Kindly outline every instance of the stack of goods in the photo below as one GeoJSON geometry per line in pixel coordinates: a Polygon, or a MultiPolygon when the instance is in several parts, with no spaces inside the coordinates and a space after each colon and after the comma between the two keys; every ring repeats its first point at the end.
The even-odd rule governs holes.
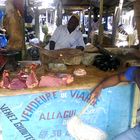
{"type": "Polygon", "coordinates": [[[120,65],[120,59],[116,56],[113,54],[112,54],[102,47],[98,45],[97,47],[99,50],[101,54],[102,55],[98,55],[95,57],[93,65],[100,69],[101,70],[106,71],[110,71],[118,69],[118,68],[120,65]]]}
{"type": "Polygon", "coordinates": [[[118,68],[120,65],[120,60],[118,58],[114,57],[110,57],[106,55],[97,55],[95,58],[93,65],[94,65],[101,70],[106,71],[110,71],[118,69],[118,68]]]}
{"type": "Polygon", "coordinates": [[[87,45],[86,43],[86,46],[84,50],[84,57],[82,61],[82,64],[88,66],[92,65],[95,57],[96,55],[100,54],[98,49],[94,46],[92,44],[88,43],[87,45]]]}
{"type": "Polygon", "coordinates": [[[67,48],[63,48],[65,49],[53,50],[49,50],[51,51],[45,50],[45,52],[43,48],[43,50],[40,50],[41,55],[39,56],[41,56],[41,60],[43,64],[54,63],[62,63],[68,65],[79,65],[82,61],[83,56],[83,52],[81,50],[77,49],[67,48]]]}
{"type": "Polygon", "coordinates": [[[40,59],[44,67],[44,69],[48,71],[48,69],[55,70],[59,71],[66,70],[67,67],[65,66],[70,65],[78,65],[82,63],[83,55],[84,57],[84,52],[80,51],[82,50],[69,48],[63,48],[65,49],[53,50],[48,50],[40,49],[40,59]]]}

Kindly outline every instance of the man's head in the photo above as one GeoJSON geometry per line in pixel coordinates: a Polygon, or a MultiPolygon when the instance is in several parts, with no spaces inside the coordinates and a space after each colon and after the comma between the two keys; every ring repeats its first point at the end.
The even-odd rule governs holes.
{"type": "Polygon", "coordinates": [[[75,15],[72,15],[68,22],[67,29],[68,27],[68,30],[72,32],[73,31],[74,31],[79,24],[79,21],[80,19],[78,15],[74,14],[75,15]]]}

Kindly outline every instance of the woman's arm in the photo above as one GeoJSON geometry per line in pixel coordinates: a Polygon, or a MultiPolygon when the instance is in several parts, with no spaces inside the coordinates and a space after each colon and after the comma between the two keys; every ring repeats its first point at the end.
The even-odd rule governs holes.
{"type": "Polygon", "coordinates": [[[95,88],[91,94],[90,101],[91,102],[95,102],[96,98],[100,95],[101,90],[105,88],[114,86],[120,83],[120,82],[124,82],[128,81],[126,78],[124,73],[119,73],[121,74],[117,74],[105,79],[98,84],[95,88]]]}

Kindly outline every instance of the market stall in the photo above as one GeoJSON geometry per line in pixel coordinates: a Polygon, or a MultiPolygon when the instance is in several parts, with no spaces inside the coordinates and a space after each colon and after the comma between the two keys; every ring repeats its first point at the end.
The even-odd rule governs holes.
{"type": "MultiPolygon", "coordinates": [[[[118,50],[123,56],[130,52],[124,49],[120,51],[116,47],[117,54],[113,55],[111,54],[113,50],[109,48],[108,49],[104,49],[102,44],[96,46],[96,48],[91,44],[84,49],[84,51],[69,48],[61,50],[46,50],[38,43],[33,46],[38,49],[40,53],[40,58],[41,62],[33,65],[31,61],[26,60],[26,64],[22,61],[15,64],[15,67],[11,62],[11,58],[8,57],[8,61],[12,66],[12,68],[3,67],[1,72],[3,72],[0,84],[0,140],[74,140],[74,139],[69,132],[67,126],[67,122],[73,117],[79,114],[83,108],[87,105],[92,91],[105,77],[108,77],[116,73],[124,70],[125,63],[118,59],[118,50]],[[49,78],[49,80],[45,79],[49,78]]],[[[107,140],[111,140],[115,136],[128,129],[136,124],[136,114],[138,102],[138,90],[134,83],[122,83],[116,86],[104,89],[101,91],[101,95],[98,99],[95,105],[89,105],[88,109],[82,114],[80,118],[82,122],[94,128],[96,128],[108,136],[107,140]]],[[[21,31],[14,37],[9,35],[11,40],[8,45],[8,49],[16,51],[16,53],[21,53],[21,51],[25,49],[23,44],[24,40],[23,32],[20,27],[17,31],[21,31]],[[17,37],[19,40],[14,41],[17,37]]],[[[81,127],[78,131],[82,130],[84,136],[88,130],[81,127]]],[[[14,15],[14,21],[20,21],[21,15],[15,11],[20,20],[17,20],[14,15]]],[[[7,51],[1,54],[1,56],[7,56],[7,51]]],[[[20,26],[24,23],[20,24],[12,24],[16,27],[20,26]]],[[[15,32],[11,25],[4,24],[13,29],[12,31],[15,32]]],[[[14,56],[13,62],[17,62],[14,56]]],[[[11,13],[8,11],[7,15],[11,13]]],[[[88,139],[90,140],[90,135],[88,139]]]]}

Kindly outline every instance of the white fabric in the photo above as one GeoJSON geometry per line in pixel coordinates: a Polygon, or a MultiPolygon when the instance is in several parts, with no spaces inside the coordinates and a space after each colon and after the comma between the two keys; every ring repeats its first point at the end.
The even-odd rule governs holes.
{"type": "MultiPolygon", "coordinates": [[[[52,41],[56,42],[55,47],[55,51],[56,49],[69,48],[76,48],[76,46],[81,46],[85,47],[85,43],[84,43],[81,31],[77,28],[71,33],[70,34],[67,28],[67,25],[59,25],[61,26],[57,27],[52,36],[50,40],[51,41],[52,41]]],[[[49,49],[49,45],[45,48],[48,49],[49,49]]]]}
{"type": "Polygon", "coordinates": [[[103,131],[100,129],[96,128],[84,123],[76,116],[73,117],[69,120],[67,122],[67,126],[68,132],[69,132],[71,136],[75,138],[75,140],[107,140],[107,134],[103,131]]]}

